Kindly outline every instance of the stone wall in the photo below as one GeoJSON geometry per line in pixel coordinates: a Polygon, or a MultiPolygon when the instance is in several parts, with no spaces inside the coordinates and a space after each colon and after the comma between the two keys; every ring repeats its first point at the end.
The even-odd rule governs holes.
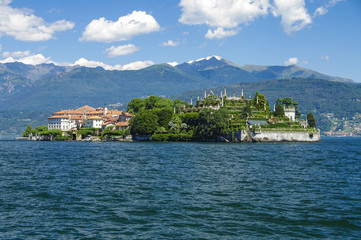
{"type": "Polygon", "coordinates": [[[263,131],[252,133],[251,137],[253,141],[258,142],[316,142],[321,140],[319,132],[314,132],[313,135],[308,132],[292,131],[265,131],[261,130],[263,131]]]}

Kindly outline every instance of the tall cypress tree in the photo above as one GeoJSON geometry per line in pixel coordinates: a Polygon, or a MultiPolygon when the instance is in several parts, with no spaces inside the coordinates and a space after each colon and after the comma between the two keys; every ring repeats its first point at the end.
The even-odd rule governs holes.
{"type": "Polygon", "coordinates": [[[316,120],[314,116],[310,111],[307,115],[307,120],[309,127],[315,128],[316,126],[316,120]]]}

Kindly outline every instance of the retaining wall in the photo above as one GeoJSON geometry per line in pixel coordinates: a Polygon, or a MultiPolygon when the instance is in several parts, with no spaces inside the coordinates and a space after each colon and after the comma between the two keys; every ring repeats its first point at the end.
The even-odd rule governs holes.
{"type": "Polygon", "coordinates": [[[308,132],[290,131],[275,131],[277,132],[269,131],[264,131],[262,130],[261,132],[257,132],[253,133],[251,137],[253,141],[258,142],[316,142],[320,141],[320,133],[318,132],[314,132],[313,135],[308,132]]]}

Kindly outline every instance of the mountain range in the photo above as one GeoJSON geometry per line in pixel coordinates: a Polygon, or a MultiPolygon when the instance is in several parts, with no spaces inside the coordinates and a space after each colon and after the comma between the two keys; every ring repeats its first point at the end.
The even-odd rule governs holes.
{"type": "Polygon", "coordinates": [[[263,92],[272,105],[275,99],[288,96],[299,102],[301,112],[312,111],[319,117],[328,112],[352,117],[355,112],[361,112],[361,85],[349,79],[330,76],[294,65],[286,66],[264,66],[250,65],[240,66],[218,56],[209,57],[187,62],[173,66],[169,64],[158,64],[138,70],[112,71],[101,68],[90,68],[78,66],[58,66],[53,64],[27,65],[19,62],[0,64],[0,119],[2,123],[0,127],[0,133],[16,132],[28,123],[37,124],[46,124],[46,116],[52,112],[64,109],[77,108],[84,105],[96,107],[107,105],[125,109],[127,102],[134,98],[140,98],[152,95],[182,98],[189,101],[191,96],[202,95],[202,90],[207,88],[217,91],[225,86],[229,89],[228,93],[239,92],[242,85],[245,90],[245,94],[254,95],[256,91],[263,92]]]}
{"type": "Polygon", "coordinates": [[[198,89],[230,85],[241,82],[256,82],[273,79],[294,78],[314,78],[340,82],[352,83],[352,80],[339,77],[333,77],[294,65],[288,66],[261,66],[251,65],[239,66],[221,57],[213,56],[172,66],[168,64],[158,64],[143,69],[127,71],[105,70],[101,67],[95,68],[89,68],[77,66],[68,67],[51,64],[29,65],[17,62],[0,64],[0,111],[13,109],[24,110],[35,110],[54,111],[60,108],[74,108],[84,104],[100,106],[105,103],[109,104],[126,103],[136,97],[145,97],[150,95],[167,96],[198,89]]]}

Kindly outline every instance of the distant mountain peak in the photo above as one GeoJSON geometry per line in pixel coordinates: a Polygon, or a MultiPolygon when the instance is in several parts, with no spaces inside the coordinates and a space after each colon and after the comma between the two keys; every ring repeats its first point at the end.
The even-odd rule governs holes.
{"type": "Polygon", "coordinates": [[[216,55],[212,55],[207,57],[182,63],[175,66],[177,68],[187,72],[192,71],[198,71],[196,72],[203,71],[212,70],[228,66],[237,67],[235,68],[240,68],[239,66],[235,64],[230,61],[225,59],[222,57],[216,55]]]}
{"type": "Polygon", "coordinates": [[[223,59],[222,57],[215,55],[211,55],[213,56],[209,56],[205,58],[201,58],[196,60],[192,60],[187,62],[189,64],[193,64],[193,63],[202,61],[207,60],[207,61],[213,58],[214,58],[219,61],[223,59]]]}

